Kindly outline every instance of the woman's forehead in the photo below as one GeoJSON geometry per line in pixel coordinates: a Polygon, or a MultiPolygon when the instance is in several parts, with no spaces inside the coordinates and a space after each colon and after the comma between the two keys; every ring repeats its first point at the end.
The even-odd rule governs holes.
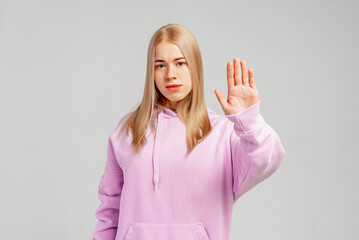
{"type": "Polygon", "coordinates": [[[167,42],[162,42],[157,45],[155,49],[155,55],[156,59],[162,59],[160,60],[167,59],[174,60],[178,58],[184,58],[184,57],[180,49],[176,44],[166,41],[167,42]]]}

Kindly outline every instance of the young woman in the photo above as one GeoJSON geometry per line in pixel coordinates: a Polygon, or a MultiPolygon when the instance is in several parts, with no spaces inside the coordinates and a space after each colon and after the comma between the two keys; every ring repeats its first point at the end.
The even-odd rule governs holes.
{"type": "Polygon", "coordinates": [[[195,37],[189,30],[179,24],[168,24],[157,30],[152,37],[148,48],[146,81],[142,100],[137,109],[123,116],[109,138],[107,161],[105,169],[99,184],[98,194],[101,204],[96,211],[97,222],[92,239],[112,240],[228,240],[233,206],[240,196],[274,173],[279,167],[285,152],[278,135],[264,120],[259,111],[259,98],[252,69],[247,70],[246,62],[236,58],[227,64],[228,96],[226,100],[220,90],[214,90],[226,116],[217,114],[205,104],[203,71],[201,53],[195,37]]]}

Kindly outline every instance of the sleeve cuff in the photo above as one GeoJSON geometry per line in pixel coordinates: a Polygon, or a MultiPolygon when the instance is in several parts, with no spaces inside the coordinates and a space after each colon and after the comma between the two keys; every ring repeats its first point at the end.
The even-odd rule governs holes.
{"type": "Polygon", "coordinates": [[[263,117],[260,114],[260,99],[257,103],[246,109],[238,113],[227,115],[228,114],[225,115],[230,121],[234,123],[234,128],[237,132],[242,133],[246,133],[251,132],[251,131],[261,127],[263,125],[264,121],[263,117]]]}

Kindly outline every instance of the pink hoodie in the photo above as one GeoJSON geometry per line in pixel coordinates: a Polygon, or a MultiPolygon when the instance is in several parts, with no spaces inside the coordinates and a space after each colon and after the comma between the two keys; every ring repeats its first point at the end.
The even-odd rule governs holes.
{"type": "Polygon", "coordinates": [[[200,143],[196,146],[192,153],[186,155],[185,125],[181,122],[176,112],[164,107],[158,116],[155,133],[150,131],[150,127],[147,128],[147,142],[138,156],[134,152],[134,148],[131,144],[131,136],[126,136],[125,131],[118,137],[119,131],[125,120],[132,112],[125,115],[120,121],[108,140],[108,152],[106,166],[98,187],[98,194],[101,204],[96,211],[97,224],[93,233],[93,240],[229,240],[232,211],[232,207],[239,197],[274,173],[278,168],[285,154],[285,151],[277,134],[264,120],[260,112],[260,102],[239,113],[230,115],[218,115],[207,106],[207,112],[213,128],[211,133],[200,143]]]}

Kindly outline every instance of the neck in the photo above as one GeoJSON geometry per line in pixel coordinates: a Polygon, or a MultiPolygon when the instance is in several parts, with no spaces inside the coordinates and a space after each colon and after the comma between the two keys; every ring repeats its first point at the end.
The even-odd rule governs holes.
{"type": "Polygon", "coordinates": [[[166,107],[175,112],[176,112],[177,105],[177,101],[176,103],[173,103],[169,101],[168,102],[166,106],[166,107]]]}

